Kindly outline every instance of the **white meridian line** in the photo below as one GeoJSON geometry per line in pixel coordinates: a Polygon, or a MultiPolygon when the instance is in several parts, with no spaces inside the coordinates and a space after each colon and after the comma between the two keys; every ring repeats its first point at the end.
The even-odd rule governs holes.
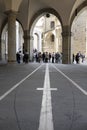
{"type": "Polygon", "coordinates": [[[78,88],[83,94],[87,96],[87,91],[85,91],[84,88],[83,90],[81,86],[80,86],[71,79],[61,71],[57,68],[54,66],[53,67],[60,73],[67,79],[75,86],[77,87],[75,88],[78,88]]]}
{"type": "Polygon", "coordinates": [[[37,90],[43,90],[43,91],[42,104],[40,116],[39,129],[37,130],[54,130],[53,124],[52,111],[51,97],[50,84],[49,69],[48,64],[46,64],[46,70],[45,74],[44,87],[43,89],[41,87],[40,89],[38,88],[37,90]]]}
{"type": "Polygon", "coordinates": [[[33,71],[33,72],[28,75],[15,85],[5,93],[1,96],[0,97],[0,102],[2,100],[14,90],[21,84],[28,78],[33,74],[40,68],[41,68],[42,65],[40,65],[40,66],[33,71]]]}

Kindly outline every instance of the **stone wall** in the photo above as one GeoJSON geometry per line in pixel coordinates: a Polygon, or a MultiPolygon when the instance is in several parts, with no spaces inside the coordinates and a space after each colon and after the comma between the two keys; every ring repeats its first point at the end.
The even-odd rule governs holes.
{"type": "Polygon", "coordinates": [[[78,16],[77,21],[76,19],[73,23],[72,30],[71,45],[71,49],[72,55],[74,53],[75,54],[79,52],[80,50],[80,52],[85,54],[87,57],[87,46],[86,48],[87,44],[87,26],[86,28],[87,24],[87,21],[86,16],[87,16],[85,12],[83,13],[82,14],[78,16]]]}

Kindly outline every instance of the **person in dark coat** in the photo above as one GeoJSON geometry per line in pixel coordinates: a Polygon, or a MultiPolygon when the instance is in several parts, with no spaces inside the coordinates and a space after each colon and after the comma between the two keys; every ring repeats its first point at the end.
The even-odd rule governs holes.
{"type": "Polygon", "coordinates": [[[16,55],[17,63],[20,63],[20,58],[21,60],[20,53],[18,51],[16,55]]]}
{"type": "Polygon", "coordinates": [[[24,54],[23,61],[26,63],[28,63],[29,59],[29,55],[27,51],[26,50],[24,54]]]}

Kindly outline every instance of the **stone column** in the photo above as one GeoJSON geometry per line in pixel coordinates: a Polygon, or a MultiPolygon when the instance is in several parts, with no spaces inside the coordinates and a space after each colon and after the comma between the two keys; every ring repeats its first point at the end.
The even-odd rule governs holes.
{"type": "Polygon", "coordinates": [[[8,62],[16,62],[16,18],[17,12],[12,11],[9,11],[5,13],[8,15],[8,62]]]}
{"type": "Polygon", "coordinates": [[[26,49],[29,53],[30,55],[30,37],[29,32],[30,31],[26,30],[24,32],[24,51],[26,51],[26,49]]]}
{"type": "Polygon", "coordinates": [[[0,61],[2,59],[1,54],[1,36],[0,39],[0,61]]]}
{"type": "Polygon", "coordinates": [[[63,41],[62,42],[62,48],[63,56],[62,63],[65,64],[70,64],[71,62],[71,32],[69,26],[63,26],[62,37],[63,41]]]}

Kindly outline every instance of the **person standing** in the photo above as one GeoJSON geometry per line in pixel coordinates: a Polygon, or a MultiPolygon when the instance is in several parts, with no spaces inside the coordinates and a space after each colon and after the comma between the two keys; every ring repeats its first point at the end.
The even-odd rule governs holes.
{"type": "Polygon", "coordinates": [[[52,63],[54,63],[55,55],[53,51],[52,56],[52,63]]]}
{"type": "Polygon", "coordinates": [[[49,53],[49,63],[51,60],[51,53],[49,53]]]}
{"type": "Polygon", "coordinates": [[[20,58],[20,53],[18,51],[16,55],[17,63],[21,64],[20,63],[21,57],[20,58]]]}
{"type": "Polygon", "coordinates": [[[23,58],[25,63],[28,63],[29,59],[29,55],[27,51],[26,50],[24,54],[24,58],[23,58]]]}

